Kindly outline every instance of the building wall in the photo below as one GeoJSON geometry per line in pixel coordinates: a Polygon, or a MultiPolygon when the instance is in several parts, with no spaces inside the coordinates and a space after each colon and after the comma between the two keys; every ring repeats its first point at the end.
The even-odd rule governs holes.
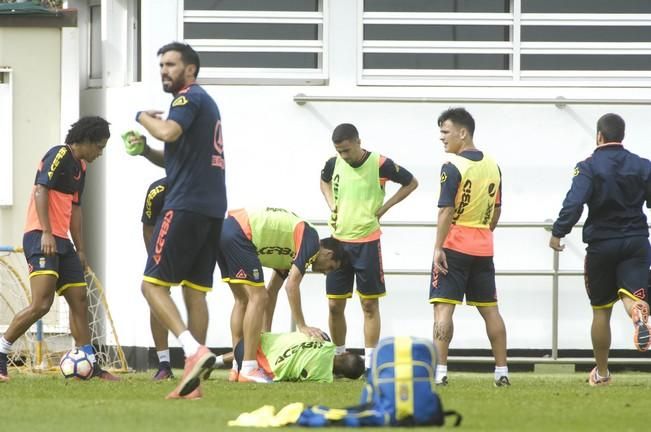
{"type": "MultiPolygon", "coordinates": [[[[627,119],[626,147],[647,156],[648,117],[643,106],[626,104],[565,105],[513,103],[530,98],[592,98],[629,100],[651,98],[650,88],[522,87],[408,87],[356,86],[354,50],[347,49],[357,30],[355,9],[345,0],[330,1],[330,17],[337,20],[337,29],[329,34],[329,82],[322,86],[206,85],[207,91],[216,99],[222,113],[230,209],[245,206],[278,206],[288,208],[311,220],[325,220],[330,216],[319,190],[319,173],[326,159],[335,154],[329,136],[337,123],[352,122],[358,127],[364,147],[390,157],[416,175],[421,187],[384,217],[386,222],[432,222],[436,221],[440,165],[446,160],[435,123],[438,114],[461,98],[498,98],[504,102],[464,104],[477,120],[476,145],[498,159],[504,177],[502,222],[540,222],[555,218],[571,180],[574,164],[594,151],[596,119],[602,114],[613,110],[627,119]],[[323,96],[440,97],[450,101],[434,103],[317,102],[299,106],[292,99],[298,93],[323,96]]],[[[147,185],[164,174],[142,158],[126,156],[118,136],[123,130],[140,127],[133,121],[136,111],[146,109],[166,110],[172,98],[161,91],[155,52],[160,45],[178,38],[178,15],[169,3],[162,12],[155,1],[142,1],[143,55],[141,83],[130,83],[110,78],[106,89],[82,91],[82,110],[102,110],[112,124],[113,137],[104,156],[105,182],[96,189],[103,202],[93,207],[106,209],[101,229],[89,235],[101,240],[95,252],[98,265],[105,267],[104,280],[122,345],[151,346],[147,307],[139,288],[146,257],[141,238],[140,214],[147,185]]],[[[497,281],[501,309],[508,328],[509,348],[549,348],[551,344],[551,278],[547,276],[499,276],[497,281]]],[[[384,336],[402,334],[431,337],[432,309],[427,302],[429,279],[427,275],[386,277],[388,294],[381,302],[384,336]]],[[[540,228],[497,228],[496,235],[496,270],[551,270],[553,255],[547,245],[549,233],[540,228]]],[[[433,228],[386,228],[383,240],[384,265],[387,270],[429,270],[435,233],[433,228]]],[[[560,348],[588,349],[590,310],[580,276],[560,278],[560,348]]],[[[222,347],[230,345],[229,316],[232,300],[228,287],[220,282],[217,270],[213,292],[208,295],[211,317],[208,345],[222,347]]],[[[489,348],[482,321],[474,309],[462,306],[455,313],[455,337],[451,348],[489,348]]],[[[327,329],[327,303],[322,275],[307,275],[301,289],[307,323],[327,329]]],[[[561,270],[582,270],[583,248],[577,229],[566,240],[568,246],[560,259],[561,270]]],[[[349,347],[362,347],[362,314],[355,296],[347,308],[349,347]]],[[[630,323],[618,306],[613,318],[613,348],[630,348],[630,323]]],[[[281,295],[274,323],[274,331],[290,330],[289,309],[281,295]]],[[[124,66],[113,56],[111,76],[115,77],[124,66]]],[[[114,23],[107,32],[108,41],[121,30],[114,23]]]]}
{"type": "Polygon", "coordinates": [[[50,147],[60,144],[61,128],[61,28],[30,28],[6,27],[0,29],[0,65],[12,67],[13,94],[13,205],[0,208],[0,243],[15,246],[22,246],[23,229],[28,202],[39,160],[50,147]]]}

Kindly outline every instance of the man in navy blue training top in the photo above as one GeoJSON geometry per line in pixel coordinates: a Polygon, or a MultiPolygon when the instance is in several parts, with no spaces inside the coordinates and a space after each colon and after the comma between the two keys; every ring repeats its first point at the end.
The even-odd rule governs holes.
{"type": "Polygon", "coordinates": [[[571,187],[564,201],[558,218],[553,225],[549,246],[556,251],[562,251],[561,238],[568,234],[580,218],[584,204],[588,205],[589,212],[583,230],[583,241],[587,244],[585,262],[585,287],[593,309],[591,334],[596,366],[589,375],[589,382],[591,386],[608,385],[612,379],[608,370],[608,358],[611,340],[610,319],[613,305],[620,299],[634,323],[634,344],[639,351],[646,351],[651,343],[649,327],[647,323],[649,313],[648,296],[648,278],[650,258],[647,221],[643,209],[644,202],[651,207],[651,162],[628,151],[622,146],[625,130],[625,121],[618,115],[610,113],[602,116],[597,123],[597,148],[591,156],[576,165],[571,187]]]}

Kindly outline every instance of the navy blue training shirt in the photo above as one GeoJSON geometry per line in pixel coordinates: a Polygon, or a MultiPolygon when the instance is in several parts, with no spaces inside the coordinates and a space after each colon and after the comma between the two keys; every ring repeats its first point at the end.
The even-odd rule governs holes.
{"type": "Polygon", "coordinates": [[[552,228],[552,234],[560,238],[569,233],[581,216],[584,204],[588,205],[589,212],[583,230],[583,242],[588,243],[600,240],[637,236],[649,237],[646,217],[643,211],[644,201],[648,207],[651,200],[651,162],[627,150],[619,143],[610,143],[599,146],[589,158],[576,165],[571,187],[567,194],[558,218],[552,228]]]}
{"type": "Polygon", "coordinates": [[[214,100],[198,84],[192,84],[177,93],[170,107],[168,119],[176,122],[181,126],[183,133],[176,142],[166,143],[164,152],[167,186],[164,210],[170,209],[190,211],[214,218],[224,218],[227,207],[225,180],[225,168],[220,113],[214,100]]]}

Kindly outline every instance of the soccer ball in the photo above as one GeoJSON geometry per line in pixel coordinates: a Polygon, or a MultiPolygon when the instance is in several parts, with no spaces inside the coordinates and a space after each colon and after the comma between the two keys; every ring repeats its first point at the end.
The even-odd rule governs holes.
{"type": "Polygon", "coordinates": [[[60,362],[60,368],[61,372],[65,378],[75,378],[84,380],[88,379],[92,376],[93,366],[87,354],[81,350],[76,348],[67,352],[62,358],[60,362]]]}

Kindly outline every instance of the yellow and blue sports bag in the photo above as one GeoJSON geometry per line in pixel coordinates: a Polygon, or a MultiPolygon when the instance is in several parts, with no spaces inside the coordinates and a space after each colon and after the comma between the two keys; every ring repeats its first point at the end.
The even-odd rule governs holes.
{"type": "Polygon", "coordinates": [[[455,411],[444,411],[439,397],[435,390],[436,349],[429,340],[411,337],[392,337],[381,340],[374,351],[371,366],[367,374],[367,384],[362,392],[361,404],[373,406],[375,410],[385,413],[388,417],[389,424],[397,426],[418,425],[443,425],[445,417],[449,415],[456,416],[455,427],[461,423],[461,415],[455,411]]]}

